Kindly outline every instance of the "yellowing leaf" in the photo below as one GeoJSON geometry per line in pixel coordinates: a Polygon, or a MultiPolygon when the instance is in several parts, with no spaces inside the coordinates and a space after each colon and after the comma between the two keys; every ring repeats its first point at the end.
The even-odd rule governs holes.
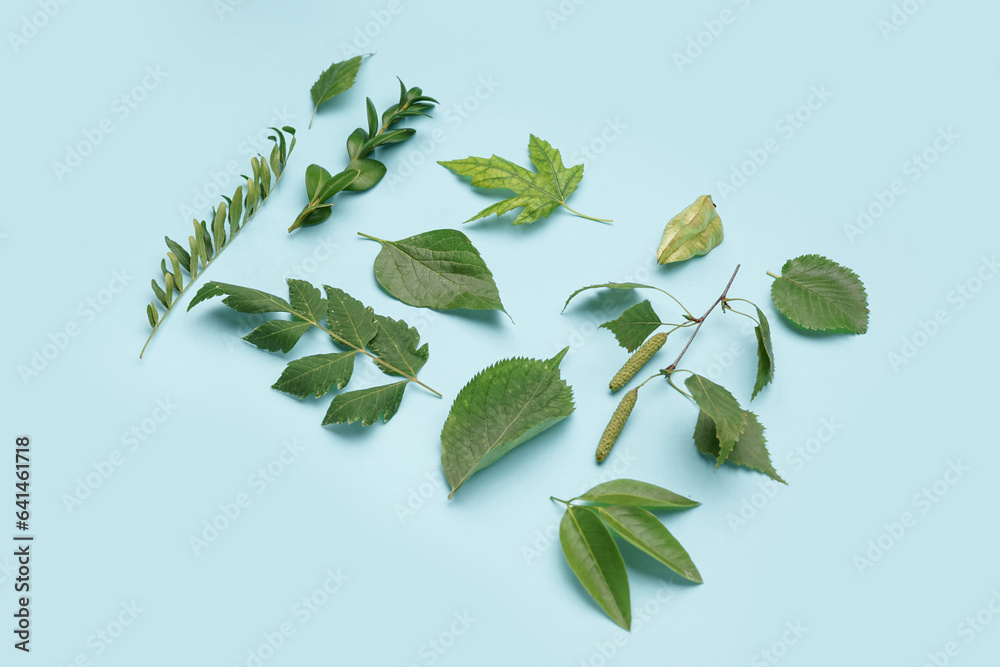
{"type": "Polygon", "coordinates": [[[718,215],[714,203],[709,195],[704,195],[669,221],[664,231],[657,253],[659,264],[665,264],[686,260],[694,256],[704,255],[720,244],[724,235],[721,219],[718,215]]]}

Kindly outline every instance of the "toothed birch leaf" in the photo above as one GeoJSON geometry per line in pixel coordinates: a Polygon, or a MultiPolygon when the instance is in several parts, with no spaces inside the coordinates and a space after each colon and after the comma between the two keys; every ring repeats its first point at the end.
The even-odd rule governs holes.
{"type": "Polygon", "coordinates": [[[714,421],[717,427],[717,440],[719,447],[716,468],[728,459],[736,442],[744,429],[744,412],[737,401],[728,390],[700,375],[692,375],[685,380],[685,384],[700,409],[714,421]]]}
{"type": "Polygon", "coordinates": [[[608,329],[614,334],[620,345],[630,352],[634,352],[661,324],[660,318],[653,309],[649,300],[645,300],[626,309],[619,318],[600,325],[600,327],[608,329]]]}
{"type": "Polygon", "coordinates": [[[852,270],[819,255],[809,254],[787,261],[782,269],[782,275],[773,281],[771,292],[772,301],[779,312],[794,323],[806,329],[826,331],[844,331],[861,335],[867,331],[869,315],[867,296],[863,283],[852,270]]]}
{"type": "Polygon", "coordinates": [[[755,307],[758,317],[759,324],[755,329],[755,335],[758,345],[758,366],[757,377],[751,398],[751,402],[761,390],[768,384],[773,381],[774,373],[774,358],[769,324],[767,319],[760,309],[755,307]]]}
{"type": "MultiPolygon", "coordinates": [[[[744,423],[743,430],[727,459],[731,463],[756,470],[781,483],[786,484],[773,467],[768,450],[763,427],[754,413],[747,410],[744,414],[744,423]]],[[[704,454],[718,459],[720,450],[716,422],[702,410],[699,415],[695,430],[694,438],[697,448],[704,454]]]]}
{"type": "Polygon", "coordinates": [[[319,79],[315,82],[310,91],[314,107],[314,115],[320,106],[334,97],[350,89],[354,83],[364,56],[356,56],[347,60],[334,63],[320,75],[319,79]]]}
{"type": "Polygon", "coordinates": [[[458,394],[442,430],[442,463],[446,477],[452,488],[450,496],[475,473],[490,465],[518,446],[559,422],[574,411],[572,390],[560,376],[559,365],[569,348],[565,349],[548,361],[522,358],[504,359],[477,374],[458,394]]]}

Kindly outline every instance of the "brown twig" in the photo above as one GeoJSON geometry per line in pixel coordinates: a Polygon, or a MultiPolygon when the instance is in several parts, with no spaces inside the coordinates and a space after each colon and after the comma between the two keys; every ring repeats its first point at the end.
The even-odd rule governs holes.
{"type": "Polygon", "coordinates": [[[677,367],[682,358],[699,332],[701,327],[705,320],[717,306],[725,301],[728,292],[740,268],[738,264],[728,283],[720,296],[703,315],[695,320],[698,324],[694,331],[688,340],[687,343],[673,363],[663,370],[662,373],[669,376],[677,367]]]}

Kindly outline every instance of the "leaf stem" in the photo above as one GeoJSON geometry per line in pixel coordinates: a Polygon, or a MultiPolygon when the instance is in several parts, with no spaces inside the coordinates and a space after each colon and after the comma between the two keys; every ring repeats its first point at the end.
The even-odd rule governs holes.
{"type": "Polygon", "coordinates": [[[553,496],[550,496],[550,500],[551,500],[565,504],[567,508],[571,505],[569,504],[573,501],[568,501],[557,498],[553,496]]]}
{"type": "Polygon", "coordinates": [[[387,241],[361,232],[357,232],[358,235],[368,239],[381,243],[388,243],[387,241]]]}
{"type": "Polygon", "coordinates": [[[404,372],[379,359],[378,357],[367,350],[352,343],[342,338],[327,328],[315,321],[298,313],[291,313],[297,317],[322,330],[339,342],[357,351],[366,355],[379,365],[423,387],[440,398],[444,398],[442,394],[422,382],[415,377],[404,372]]]}
{"type": "Polygon", "coordinates": [[[782,277],[777,275],[776,275],[769,271],[768,271],[765,273],[773,278],[778,279],[782,277]]]}
{"type": "Polygon", "coordinates": [[[316,105],[315,107],[314,105],[314,110],[310,118],[310,121],[308,125],[307,129],[311,129],[311,126],[315,117],[316,113],[318,109],[318,105],[316,105]]]}
{"type": "Polygon", "coordinates": [[[668,382],[675,390],[689,398],[693,400],[693,397],[687,392],[681,389],[673,382],[672,378],[672,374],[676,372],[692,372],[681,369],[672,371],[666,375],[668,382]]]}
{"type": "Polygon", "coordinates": [[[573,209],[564,203],[560,204],[569,211],[574,214],[582,218],[588,219],[593,221],[612,224],[613,220],[607,219],[602,219],[585,215],[573,209]]]}
{"type": "Polygon", "coordinates": [[[262,207],[267,198],[273,193],[286,170],[282,164],[282,170],[276,176],[273,184],[269,190],[267,197],[263,197],[257,207],[253,209],[244,221],[221,247],[217,249],[210,259],[206,262],[196,274],[189,273],[190,277],[186,284],[173,299],[153,328],[138,357],[142,359],[144,353],[151,340],[163,322],[180,300],[183,295],[220,255],[222,250],[230,245],[239,234],[256,215],[262,207]]]}
{"type": "Polygon", "coordinates": [[[668,366],[663,372],[669,377],[670,374],[676,370],[677,366],[699,332],[705,320],[719,304],[726,300],[726,296],[730,288],[733,283],[741,265],[737,265],[730,279],[722,293],[705,313],[701,317],[696,319],[697,326],[687,342],[687,343],[673,363],[668,366]]]}

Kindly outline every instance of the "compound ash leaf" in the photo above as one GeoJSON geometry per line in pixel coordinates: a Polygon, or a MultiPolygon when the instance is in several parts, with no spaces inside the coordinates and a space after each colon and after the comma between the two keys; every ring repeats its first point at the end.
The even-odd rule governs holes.
{"type": "Polygon", "coordinates": [[[333,400],[323,421],[323,425],[335,423],[351,423],[361,420],[362,426],[369,426],[382,419],[383,423],[388,422],[399,409],[404,391],[410,380],[406,380],[391,384],[338,394],[333,400]]]}
{"type": "Polygon", "coordinates": [[[379,284],[393,297],[412,306],[439,309],[469,309],[505,311],[491,272],[467,236],[457,230],[443,229],[426,232],[394,242],[359,233],[363,237],[379,242],[383,246],[374,263],[374,273],[379,284]]]}
{"type": "Polygon", "coordinates": [[[378,332],[378,326],[375,320],[375,314],[372,308],[366,306],[339,288],[324,286],[327,297],[327,324],[331,332],[356,348],[366,348],[378,332]]]}
{"type": "Polygon", "coordinates": [[[704,583],[697,568],[684,548],[653,514],[644,508],[631,506],[609,506],[597,508],[597,512],[610,528],[627,541],[681,576],[695,583],[704,583]]]}
{"type": "Polygon", "coordinates": [[[620,346],[633,353],[655,330],[661,326],[661,320],[652,308],[650,300],[645,300],[626,309],[619,318],[602,324],[599,327],[608,329],[614,334],[620,346]]]}
{"type": "Polygon", "coordinates": [[[449,499],[470,476],[495,462],[516,447],[554,425],[574,411],[572,390],[560,376],[559,365],[569,348],[565,348],[553,358],[546,361],[522,358],[505,359],[496,363],[477,374],[458,394],[442,430],[442,465],[447,479],[452,488],[449,499]]]}
{"type": "MultiPolygon", "coordinates": [[[[754,412],[745,411],[743,431],[734,446],[727,460],[731,463],[756,470],[783,484],[787,484],[778,474],[774,468],[769,455],[763,427],[754,412]]],[[[694,435],[695,445],[701,453],[718,459],[720,451],[716,424],[714,420],[704,412],[700,412],[694,435]]]]}
{"type": "Polygon", "coordinates": [[[774,357],[769,324],[767,319],[761,310],[755,306],[759,324],[754,330],[758,345],[758,372],[751,398],[751,402],[765,386],[773,381],[774,373],[774,357]]]}
{"type": "Polygon", "coordinates": [[[605,525],[593,508],[569,506],[560,524],[560,542],[568,564],[584,587],[614,622],[629,631],[631,620],[630,597],[627,573],[623,559],[616,543],[605,525]]]}
{"type": "Polygon", "coordinates": [[[379,315],[374,315],[378,331],[368,344],[371,350],[378,358],[375,363],[383,373],[392,376],[400,376],[400,371],[414,377],[428,360],[428,347],[427,343],[418,348],[420,340],[419,332],[402,321],[379,315]],[[395,370],[386,367],[386,364],[392,366],[395,370]]]}
{"type": "Polygon", "coordinates": [[[781,276],[776,276],[771,291],[772,301],[779,312],[794,323],[806,329],[826,331],[844,331],[861,335],[867,331],[869,315],[867,296],[863,283],[853,271],[820,255],[810,254],[788,260],[783,267],[781,276]]]}
{"type": "Polygon", "coordinates": [[[716,212],[716,206],[709,195],[703,195],[669,221],[664,231],[657,253],[659,264],[665,264],[683,261],[695,256],[705,255],[721,243],[724,235],[721,219],[716,212]]]}
{"type": "Polygon", "coordinates": [[[245,341],[249,342],[261,349],[267,351],[279,351],[286,353],[292,349],[306,331],[314,325],[309,322],[294,320],[271,320],[262,324],[249,334],[243,337],[245,341]]]}
{"type": "Polygon", "coordinates": [[[745,414],[738,402],[728,390],[702,376],[693,374],[684,381],[698,407],[713,420],[717,428],[718,455],[716,469],[723,464],[729,457],[744,428],[745,414]]]}
{"type": "MultiPolygon", "coordinates": [[[[334,63],[320,75],[319,79],[315,82],[310,91],[314,107],[313,117],[320,106],[334,97],[348,90],[353,86],[364,56],[359,55],[344,61],[334,63]]],[[[312,118],[308,127],[311,128],[312,118]]]]}
{"type": "Polygon", "coordinates": [[[599,484],[574,500],[582,500],[607,505],[630,506],[651,509],[686,509],[698,506],[700,503],[674,493],[659,486],[631,479],[618,479],[599,484]]]}
{"type": "Polygon", "coordinates": [[[457,175],[471,177],[471,186],[486,189],[506,189],[514,192],[515,196],[501,201],[482,210],[465,222],[470,222],[495,214],[499,216],[518,208],[523,209],[514,222],[515,225],[531,223],[548,216],[560,206],[581,217],[602,222],[611,222],[579,214],[566,204],[567,199],[577,188],[582,178],[584,167],[578,164],[567,169],[563,164],[560,152],[545,141],[530,134],[529,155],[537,173],[494,155],[489,158],[474,157],[438,163],[457,175]]]}
{"type": "Polygon", "coordinates": [[[305,281],[297,279],[288,279],[289,297],[291,309],[295,313],[300,314],[300,319],[309,322],[319,322],[327,315],[327,303],[319,289],[305,281]]]}
{"type": "Polygon", "coordinates": [[[314,394],[319,399],[334,388],[341,389],[347,385],[352,376],[356,351],[338,353],[322,354],[307,356],[290,362],[272,388],[294,395],[301,399],[314,394]]]}

